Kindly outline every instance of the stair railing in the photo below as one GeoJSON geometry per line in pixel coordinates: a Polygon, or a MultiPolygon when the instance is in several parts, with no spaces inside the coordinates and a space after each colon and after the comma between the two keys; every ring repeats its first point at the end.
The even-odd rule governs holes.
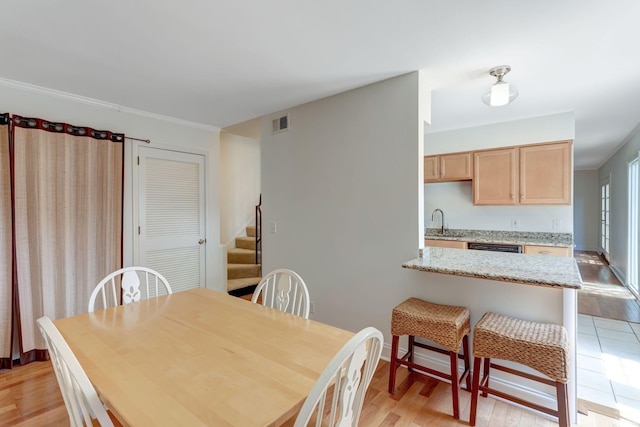
{"type": "Polygon", "coordinates": [[[261,269],[261,261],[262,257],[261,252],[262,225],[261,197],[262,197],[260,193],[259,204],[255,206],[255,223],[256,227],[255,240],[255,263],[260,266],[260,276],[262,276],[261,269]]]}

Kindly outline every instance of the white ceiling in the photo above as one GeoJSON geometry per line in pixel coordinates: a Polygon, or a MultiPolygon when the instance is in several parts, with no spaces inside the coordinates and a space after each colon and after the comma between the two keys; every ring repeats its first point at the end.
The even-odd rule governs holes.
{"type": "Polygon", "coordinates": [[[424,69],[432,86],[432,123],[427,133],[568,111],[576,111],[575,167],[591,169],[601,164],[640,122],[640,2],[636,0],[457,0],[453,1],[431,0],[183,0],[114,0],[110,1],[62,0],[52,1],[24,0],[3,3],[0,37],[5,55],[0,64],[0,77],[93,98],[127,107],[219,127],[224,127],[410,71],[424,69]],[[507,107],[489,108],[480,101],[480,93],[496,80],[487,74],[491,66],[510,64],[513,70],[505,79],[519,88],[520,97],[507,107]]]}

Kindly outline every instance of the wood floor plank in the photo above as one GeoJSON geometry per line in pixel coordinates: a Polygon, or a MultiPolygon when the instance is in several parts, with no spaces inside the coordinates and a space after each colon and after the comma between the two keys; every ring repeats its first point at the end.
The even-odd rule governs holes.
{"type": "Polygon", "coordinates": [[[581,251],[576,251],[574,255],[584,283],[583,289],[578,292],[578,312],[582,314],[618,320],[640,323],[640,305],[632,293],[624,286],[620,282],[612,272],[605,260],[595,252],[581,251]]]}
{"type": "MultiPolygon", "coordinates": [[[[381,361],[369,388],[362,412],[360,426],[409,427],[447,427],[468,426],[470,399],[470,393],[464,390],[460,391],[461,420],[454,420],[452,416],[451,395],[450,384],[417,374],[411,374],[404,368],[398,369],[398,380],[406,385],[400,396],[392,397],[387,391],[389,364],[385,361],[381,361]]],[[[2,389],[0,396],[0,426],[41,427],[60,427],[69,425],[69,421],[50,362],[35,362],[24,366],[17,366],[13,369],[0,371],[0,385],[2,389]]],[[[479,401],[476,426],[481,427],[535,426],[540,427],[558,426],[555,422],[527,410],[494,399],[481,397],[479,401]]],[[[588,411],[587,415],[579,414],[577,426],[592,427],[633,426],[638,425],[588,411]]]]}

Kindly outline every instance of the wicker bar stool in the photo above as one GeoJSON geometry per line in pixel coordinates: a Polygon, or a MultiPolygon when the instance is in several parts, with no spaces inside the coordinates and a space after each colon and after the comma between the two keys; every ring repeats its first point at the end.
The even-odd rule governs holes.
{"type": "Polygon", "coordinates": [[[470,425],[475,426],[478,397],[480,391],[484,397],[491,394],[499,397],[553,416],[558,417],[560,427],[569,427],[569,418],[567,388],[568,377],[569,345],[566,330],[563,326],[526,321],[494,313],[489,312],[484,314],[474,329],[474,362],[470,425]],[[489,387],[490,369],[495,369],[555,387],[557,396],[557,410],[539,405],[489,387]],[[549,378],[534,375],[493,363],[491,359],[507,360],[529,366],[549,378]],[[484,372],[481,380],[480,376],[480,367],[484,358],[484,372]]]}
{"type": "Polygon", "coordinates": [[[391,331],[393,336],[390,360],[389,393],[394,394],[397,368],[401,365],[407,366],[411,370],[421,371],[451,381],[452,387],[453,413],[454,419],[459,419],[459,386],[462,381],[466,381],[467,390],[471,391],[470,364],[470,359],[468,338],[470,331],[470,317],[469,310],[465,307],[442,305],[429,302],[415,298],[410,298],[394,308],[392,314],[391,331]],[[423,366],[414,363],[415,346],[450,356],[450,373],[445,373],[423,366]],[[409,341],[409,347],[407,352],[403,357],[398,357],[398,347],[400,335],[408,335],[409,341]],[[415,341],[415,337],[421,337],[443,346],[446,350],[415,341]],[[464,362],[464,373],[458,378],[458,358],[462,358],[464,362]],[[462,344],[463,351],[462,355],[457,354],[462,344]]]}

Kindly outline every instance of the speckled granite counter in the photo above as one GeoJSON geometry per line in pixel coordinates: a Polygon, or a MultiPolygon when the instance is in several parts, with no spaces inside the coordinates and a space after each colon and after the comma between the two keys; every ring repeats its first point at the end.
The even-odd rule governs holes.
{"type": "Polygon", "coordinates": [[[576,289],[582,289],[582,280],[575,259],[571,257],[561,257],[494,252],[488,251],[475,251],[459,249],[424,247],[423,257],[411,260],[402,264],[403,268],[453,275],[486,279],[540,286],[576,289]]]}
{"type": "Polygon", "coordinates": [[[485,243],[501,243],[527,245],[553,246],[570,247],[574,246],[573,238],[571,233],[524,232],[508,231],[484,230],[450,229],[446,231],[444,235],[440,234],[440,229],[427,228],[424,237],[425,239],[448,240],[472,242],[485,243]]]}

